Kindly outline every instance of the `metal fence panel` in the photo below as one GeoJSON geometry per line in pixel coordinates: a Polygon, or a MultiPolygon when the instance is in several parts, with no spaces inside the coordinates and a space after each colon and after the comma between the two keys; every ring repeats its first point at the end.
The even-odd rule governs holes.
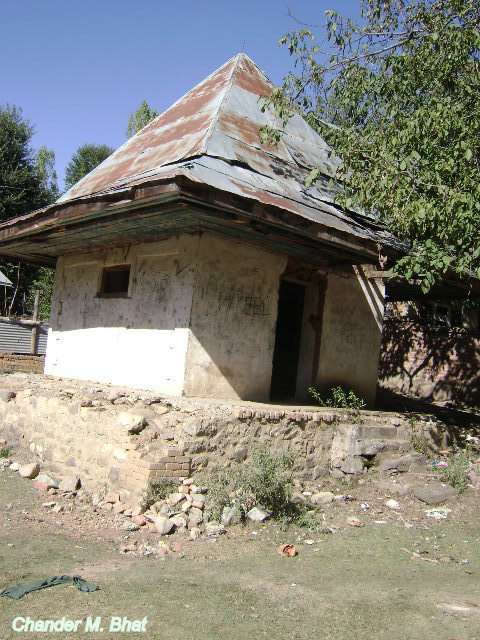
{"type": "MultiPolygon", "coordinates": [[[[10,322],[0,321],[0,351],[21,354],[30,354],[31,344],[31,335],[33,326],[19,322],[10,322]]],[[[38,327],[37,336],[37,346],[36,353],[39,355],[44,355],[46,351],[47,339],[49,325],[45,323],[41,323],[38,327]]]]}

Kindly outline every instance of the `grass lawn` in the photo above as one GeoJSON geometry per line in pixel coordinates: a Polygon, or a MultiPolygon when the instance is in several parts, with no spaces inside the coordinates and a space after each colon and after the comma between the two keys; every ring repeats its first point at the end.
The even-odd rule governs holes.
{"type": "Polygon", "coordinates": [[[55,535],[38,510],[40,499],[30,483],[7,471],[0,475],[0,588],[57,574],[78,574],[100,585],[101,591],[86,594],[64,585],[32,593],[17,601],[0,597],[0,638],[39,637],[81,637],[96,638],[143,637],[173,640],[258,639],[337,639],[480,640],[480,528],[472,513],[472,523],[434,522],[430,529],[370,524],[361,529],[349,528],[334,535],[302,534],[316,542],[309,546],[297,539],[297,530],[283,531],[277,526],[236,527],[215,542],[208,539],[184,543],[184,558],[161,560],[157,558],[121,556],[113,542],[77,535],[67,530],[55,535]],[[66,634],[14,633],[11,623],[16,616],[44,619],[102,617],[103,633],[76,633],[66,634]],[[146,634],[108,632],[111,616],[126,616],[132,619],[148,618],[146,634]],[[276,551],[278,544],[292,540],[300,551],[296,558],[281,558],[276,551]],[[443,556],[452,557],[450,563],[428,561],[443,556]],[[420,559],[411,559],[414,550],[425,552],[420,559]],[[448,607],[459,605],[466,609],[456,613],[448,607]]]}

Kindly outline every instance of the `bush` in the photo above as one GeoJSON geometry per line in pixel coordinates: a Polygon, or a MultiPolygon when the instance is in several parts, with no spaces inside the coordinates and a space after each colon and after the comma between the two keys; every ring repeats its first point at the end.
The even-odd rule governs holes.
{"type": "Polygon", "coordinates": [[[285,518],[294,511],[295,507],[291,502],[293,490],[293,480],[290,471],[293,465],[293,458],[290,453],[271,454],[266,448],[260,448],[252,451],[252,461],[240,467],[220,468],[215,468],[201,480],[208,487],[208,500],[211,513],[213,519],[219,520],[225,507],[238,506],[244,513],[257,505],[269,510],[274,518],[285,518]]]}
{"type": "Polygon", "coordinates": [[[208,490],[208,504],[210,513],[213,520],[220,521],[224,507],[233,506],[234,493],[239,488],[239,476],[238,469],[213,467],[209,473],[201,476],[200,480],[202,485],[206,486],[208,490]]]}
{"type": "Polygon", "coordinates": [[[168,478],[161,478],[149,483],[146,493],[142,500],[142,505],[148,509],[150,507],[156,502],[165,499],[168,494],[173,492],[177,486],[176,482],[168,478]]]}
{"type": "Polygon", "coordinates": [[[293,490],[292,473],[288,473],[293,467],[293,456],[289,453],[270,454],[266,447],[252,451],[252,461],[246,465],[243,474],[243,488],[247,496],[253,498],[254,504],[258,504],[270,511],[274,517],[284,516],[291,511],[291,501],[293,490]]]}
{"type": "Polygon", "coordinates": [[[309,394],[319,405],[324,406],[347,409],[358,411],[367,405],[362,398],[358,397],[352,389],[344,389],[341,385],[331,388],[329,394],[324,399],[322,396],[315,388],[311,387],[307,390],[309,394]]]}
{"type": "Polygon", "coordinates": [[[448,465],[442,472],[442,480],[455,488],[462,491],[466,488],[469,482],[468,473],[469,473],[471,456],[470,450],[468,447],[463,450],[457,447],[456,446],[454,454],[448,458],[448,465]]]}
{"type": "Polygon", "coordinates": [[[3,459],[8,458],[9,455],[11,450],[11,447],[7,446],[2,446],[4,447],[0,448],[0,459],[3,459]]]}

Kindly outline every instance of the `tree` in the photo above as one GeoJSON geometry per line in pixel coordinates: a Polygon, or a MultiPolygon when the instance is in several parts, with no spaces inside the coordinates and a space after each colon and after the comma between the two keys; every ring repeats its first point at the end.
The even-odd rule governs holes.
{"type": "MultiPolygon", "coordinates": [[[[354,21],[327,10],[323,43],[318,44],[316,33],[305,25],[280,39],[295,59],[295,72],[288,74],[282,87],[275,90],[269,100],[278,116],[285,122],[294,110],[299,110],[342,159],[340,165],[330,176],[343,184],[338,203],[347,208],[358,207],[375,215],[407,243],[408,254],[396,261],[394,271],[421,280],[424,292],[449,269],[464,277],[474,274],[480,277],[480,94],[480,21],[479,0],[361,0],[361,21],[354,21]]],[[[278,140],[279,132],[267,128],[261,133],[264,139],[278,140]]],[[[314,167],[307,182],[312,184],[321,173],[314,167]]]]}
{"type": "MultiPolygon", "coordinates": [[[[41,148],[36,157],[30,145],[34,129],[27,120],[23,118],[21,109],[12,105],[0,106],[0,220],[9,219],[46,205],[54,200],[57,195],[53,193],[54,181],[54,154],[45,148],[41,148]]],[[[52,270],[16,262],[0,261],[0,270],[14,283],[12,288],[3,288],[0,311],[2,315],[26,315],[32,312],[33,306],[34,290],[42,285],[43,294],[41,302],[44,317],[48,315],[51,293],[52,270]]]]}
{"type": "Polygon", "coordinates": [[[81,179],[89,173],[114,152],[114,149],[106,145],[84,144],[78,148],[72,157],[66,168],[65,186],[68,190],[81,179]]]}
{"type": "Polygon", "coordinates": [[[159,115],[158,111],[156,109],[152,109],[144,99],[139,108],[133,113],[129,114],[128,124],[126,134],[127,138],[131,137],[159,115]]]}
{"type": "Polygon", "coordinates": [[[59,194],[57,179],[57,174],[55,170],[55,154],[53,150],[47,149],[46,145],[44,145],[38,149],[35,158],[35,164],[37,171],[42,183],[43,188],[48,195],[50,201],[54,201],[58,198],[59,194]]]}
{"type": "Polygon", "coordinates": [[[43,187],[42,179],[35,164],[34,154],[30,144],[33,133],[33,128],[27,120],[23,118],[21,108],[8,105],[0,106],[0,221],[20,215],[45,205],[48,201],[48,194],[43,187]]]}

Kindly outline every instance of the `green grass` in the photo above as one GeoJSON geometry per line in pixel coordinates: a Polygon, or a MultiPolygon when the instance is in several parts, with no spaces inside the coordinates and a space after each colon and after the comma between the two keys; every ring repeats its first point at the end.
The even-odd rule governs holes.
{"type": "MultiPolygon", "coordinates": [[[[20,602],[0,597],[0,638],[19,638],[10,628],[14,616],[47,618],[102,616],[105,621],[114,615],[138,618],[148,617],[147,638],[211,640],[230,638],[237,640],[257,638],[304,640],[316,639],[369,640],[400,638],[431,640],[452,638],[463,640],[480,637],[480,615],[454,617],[443,613],[435,605],[445,603],[473,606],[480,598],[480,556],[479,533],[473,513],[471,524],[435,523],[429,531],[422,528],[408,530],[392,526],[368,526],[327,536],[307,535],[319,543],[306,547],[296,536],[308,536],[292,529],[286,532],[276,525],[232,528],[229,538],[222,536],[216,543],[206,540],[185,544],[185,558],[162,561],[152,558],[130,558],[119,555],[112,543],[68,537],[68,531],[55,536],[42,523],[32,524],[22,518],[21,509],[32,511],[37,498],[31,484],[6,471],[0,475],[0,587],[61,573],[70,574],[75,568],[89,580],[98,582],[102,590],[85,595],[71,587],[61,586],[27,595],[20,602]],[[468,558],[470,563],[435,564],[411,558],[405,550],[430,550],[430,556],[444,554],[459,559],[468,558]],[[284,541],[293,541],[299,550],[298,557],[288,559],[279,557],[275,548],[284,541]],[[4,505],[11,501],[15,508],[6,512],[4,505]]],[[[109,638],[135,635],[79,633],[67,637],[109,638]]]]}

